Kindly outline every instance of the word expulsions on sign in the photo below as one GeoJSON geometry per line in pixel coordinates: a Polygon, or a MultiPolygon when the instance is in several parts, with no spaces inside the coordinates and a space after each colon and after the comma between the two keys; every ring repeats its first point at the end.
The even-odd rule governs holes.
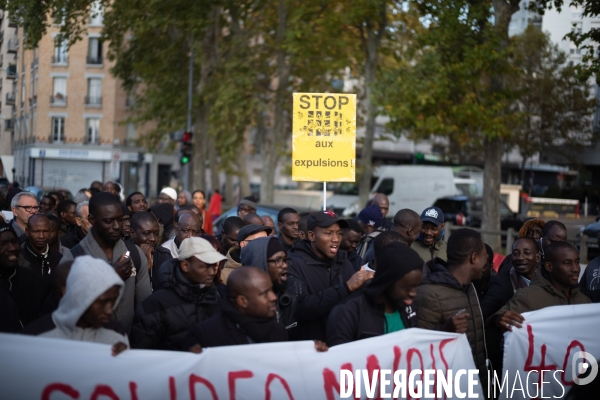
{"type": "Polygon", "coordinates": [[[355,182],[356,116],[356,94],[304,93],[293,93],[293,131],[292,176],[295,181],[344,181],[355,182]]]}

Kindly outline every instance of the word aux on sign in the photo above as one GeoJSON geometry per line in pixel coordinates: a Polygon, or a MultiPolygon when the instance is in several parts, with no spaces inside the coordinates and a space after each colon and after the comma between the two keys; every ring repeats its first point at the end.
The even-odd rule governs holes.
{"type": "Polygon", "coordinates": [[[356,94],[304,93],[293,93],[293,129],[292,176],[295,181],[344,181],[355,182],[356,118],[356,94]]]}

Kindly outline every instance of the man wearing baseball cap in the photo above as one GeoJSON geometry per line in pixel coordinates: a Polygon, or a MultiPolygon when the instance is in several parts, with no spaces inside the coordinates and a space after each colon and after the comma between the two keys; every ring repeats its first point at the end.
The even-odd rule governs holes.
{"type": "Polygon", "coordinates": [[[365,282],[373,277],[373,273],[362,270],[356,272],[347,257],[346,251],[340,249],[343,228],[347,228],[347,222],[336,218],[332,212],[315,212],[307,219],[308,240],[298,241],[288,253],[288,291],[298,299],[297,320],[298,326],[293,339],[298,340],[325,340],[325,331],[327,318],[331,310],[344,299],[362,286],[365,282]]]}
{"type": "Polygon", "coordinates": [[[439,258],[445,261],[447,260],[447,243],[443,240],[444,218],[444,214],[440,208],[433,206],[427,208],[422,212],[421,217],[422,224],[420,237],[413,244],[411,248],[417,252],[426,263],[435,258],[439,258]]]}
{"type": "Polygon", "coordinates": [[[256,224],[251,224],[243,227],[239,230],[237,237],[237,243],[228,251],[226,256],[227,260],[221,273],[221,278],[224,284],[227,284],[228,277],[231,272],[242,265],[241,260],[241,248],[245,247],[249,242],[257,238],[269,236],[272,230],[270,227],[256,224]]]}
{"type": "Polygon", "coordinates": [[[136,310],[130,341],[133,348],[173,350],[180,350],[184,339],[192,326],[206,319],[219,312],[220,298],[213,282],[218,269],[218,262],[225,260],[224,256],[217,252],[207,240],[197,237],[193,237],[182,240],[179,250],[179,259],[168,260],[168,268],[160,268],[160,273],[165,275],[160,280],[164,282],[161,287],[139,305],[136,310]]]}

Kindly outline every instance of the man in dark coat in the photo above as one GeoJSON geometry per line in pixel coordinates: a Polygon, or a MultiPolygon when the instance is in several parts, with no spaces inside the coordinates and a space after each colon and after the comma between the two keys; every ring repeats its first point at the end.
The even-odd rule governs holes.
{"type": "Polygon", "coordinates": [[[296,210],[292,208],[287,207],[282,209],[278,214],[277,220],[278,224],[277,225],[280,231],[278,237],[284,247],[286,252],[292,249],[293,244],[298,237],[299,233],[298,224],[300,220],[300,216],[296,210]]]}
{"type": "MultiPolygon", "coordinates": [[[[27,223],[26,230],[27,239],[21,246],[21,252],[19,258],[19,265],[30,269],[35,273],[40,275],[46,277],[51,273],[52,269],[56,267],[62,258],[62,254],[60,252],[50,249],[49,243],[50,235],[50,221],[44,214],[37,214],[30,217],[27,223]]],[[[50,287],[48,279],[48,288],[50,287]]]]}
{"type": "Polygon", "coordinates": [[[132,215],[134,216],[131,219],[131,234],[130,236],[134,243],[142,249],[148,261],[148,267],[150,276],[150,280],[155,291],[159,286],[155,284],[154,277],[158,275],[159,266],[173,258],[170,251],[162,246],[158,246],[160,235],[160,231],[157,218],[151,213],[146,211],[140,211],[132,215]]]}
{"type": "Polygon", "coordinates": [[[265,343],[287,341],[287,333],[285,327],[276,320],[277,298],[272,287],[272,281],[267,273],[256,267],[245,267],[234,270],[229,277],[228,286],[229,298],[223,300],[220,313],[192,327],[190,332],[183,344],[184,349],[199,353],[201,348],[258,343],[265,343]]]}
{"type": "Polygon", "coordinates": [[[241,249],[241,260],[243,266],[255,266],[265,271],[270,276],[273,286],[273,290],[277,296],[277,308],[276,319],[284,325],[288,330],[297,327],[296,319],[297,299],[287,292],[287,277],[288,273],[287,254],[284,246],[278,238],[274,237],[267,237],[265,238],[258,238],[249,242],[245,247],[241,249]]]}
{"type": "Polygon", "coordinates": [[[196,237],[191,237],[183,240],[179,249],[179,259],[174,259],[166,263],[167,268],[161,268],[161,273],[169,276],[159,278],[165,283],[137,307],[130,337],[130,343],[133,348],[172,350],[181,350],[184,339],[192,326],[210,317],[219,312],[220,297],[213,283],[218,267],[218,263],[226,258],[217,252],[207,240],[196,237]]]}
{"type": "MultiPolygon", "coordinates": [[[[20,247],[17,235],[10,224],[0,222],[0,291],[8,293],[16,305],[18,310],[18,317],[23,327],[38,317],[44,300],[44,288],[42,276],[27,268],[19,266],[18,262],[20,251],[20,247]]],[[[0,313],[0,318],[4,319],[9,317],[10,313],[0,313]]]]}
{"type": "Polygon", "coordinates": [[[91,224],[88,219],[89,211],[89,202],[83,202],[78,204],[76,210],[76,227],[72,231],[67,234],[63,235],[59,239],[62,245],[68,249],[71,249],[81,242],[86,236],[91,224]]]}
{"type": "MultiPolygon", "coordinates": [[[[581,292],[590,298],[592,302],[596,303],[600,302],[600,257],[596,257],[588,264],[580,281],[579,284],[581,292]]],[[[597,237],[599,248],[600,246],[600,233],[597,237]]]]}
{"type": "Polygon", "coordinates": [[[394,242],[384,247],[382,251],[377,255],[377,269],[373,279],[364,289],[361,293],[338,305],[333,309],[327,322],[327,345],[332,346],[389,333],[416,326],[417,321],[416,314],[412,309],[412,304],[417,294],[417,289],[422,279],[423,262],[419,255],[406,244],[394,242]]]}
{"type": "Polygon", "coordinates": [[[288,254],[288,263],[289,267],[288,286],[290,292],[298,298],[298,330],[296,340],[325,340],[325,333],[326,321],[330,311],[341,301],[358,289],[373,276],[373,272],[363,270],[355,272],[352,264],[348,261],[346,252],[339,248],[342,237],[341,229],[347,227],[346,221],[336,219],[332,212],[316,212],[307,219],[308,241],[298,241],[288,254]]]}

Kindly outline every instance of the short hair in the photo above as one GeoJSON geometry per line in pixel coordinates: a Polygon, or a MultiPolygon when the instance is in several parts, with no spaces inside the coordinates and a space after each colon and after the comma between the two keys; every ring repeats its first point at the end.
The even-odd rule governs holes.
{"type": "Polygon", "coordinates": [[[188,213],[192,213],[193,215],[193,211],[189,209],[185,208],[179,208],[181,209],[177,210],[174,216],[174,220],[177,224],[179,221],[180,217],[184,214],[188,213]]]}
{"type": "Polygon", "coordinates": [[[539,251],[539,242],[534,239],[530,237],[524,236],[525,237],[520,237],[514,240],[513,245],[514,248],[514,244],[519,240],[528,240],[533,245],[535,253],[538,253],[539,251]]]}
{"type": "MultiPolygon", "coordinates": [[[[76,216],[80,218],[82,218],[82,211],[83,207],[89,207],[89,201],[85,201],[78,204],[76,210],[76,216]]],[[[89,213],[89,210],[88,211],[89,213]]]]}
{"type": "Polygon", "coordinates": [[[46,216],[50,222],[52,225],[52,223],[56,224],[57,229],[60,230],[61,226],[61,220],[57,216],[53,214],[50,214],[46,216]]]}
{"type": "Polygon", "coordinates": [[[551,220],[547,222],[546,223],[542,229],[542,236],[547,236],[550,231],[554,226],[558,226],[562,228],[563,230],[567,231],[567,229],[565,225],[561,222],[556,220],[551,220]]]}
{"type": "Polygon", "coordinates": [[[143,211],[142,212],[138,212],[134,214],[131,218],[130,225],[131,223],[131,229],[136,230],[137,230],[142,222],[150,221],[151,222],[156,222],[158,225],[158,220],[151,212],[143,211]]]}
{"type": "Polygon", "coordinates": [[[348,224],[348,227],[343,230],[345,232],[349,231],[353,231],[361,234],[362,236],[362,230],[359,223],[354,219],[350,218],[345,220],[348,224]]]}
{"type": "Polygon", "coordinates": [[[279,223],[283,222],[283,217],[288,214],[298,214],[298,213],[295,209],[288,207],[286,207],[279,211],[278,215],[277,216],[277,222],[279,223]]]}
{"type": "Polygon", "coordinates": [[[37,203],[37,199],[36,197],[33,193],[24,191],[19,193],[18,193],[12,198],[11,205],[11,209],[14,208],[19,205],[20,198],[23,197],[28,197],[33,198],[37,203]]]}
{"type": "MultiPolygon", "coordinates": [[[[309,215],[305,215],[301,217],[301,218],[298,225],[299,230],[304,231],[308,231],[308,221],[309,215]]],[[[361,231],[362,233],[362,230],[361,231]]]]}
{"type": "Polygon", "coordinates": [[[34,214],[28,219],[27,223],[27,227],[29,227],[31,222],[33,219],[42,218],[48,220],[49,220],[47,216],[43,214],[34,214]]]}
{"type": "Polygon", "coordinates": [[[256,224],[263,225],[263,223],[262,219],[258,214],[252,213],[248,213],[248,214],[244,216],[243,220],[244,225],[248,225],[256,223],[256,224]],[[260,222],[257,221],[260,220],[260,222]]]}
{"type": "Polygon", "coordinates": [[[90,186],[90,188],[94,186],[95,185],[101,185],[101,186],[103,185],[102,182],[101,182],[97,180],[96,180],[92,182],[90,186]]]}
{"type": "Polygon", "coordinates": [[[125,203],[127,207],[131,206],[132,201],[132,197],[136,195],[141,195],[145,197],[142,192],[137,191],[128,195],[126,199],[125,203]]]}
{"type": "Polygon", "coordinates": [[[239,231],[244,225],[242,219],[236,216],[232,216],[225,219],[222,230],[223,234],[227,234],[232,233],[235,231],[239,231]]]}
{"type": "Polygon", "coordinates": [[[116,189],[118,194],[119,194],[121,193],[121,189],[120,185],[113,181],[106,181],[103,185],[103,190],[106,185],[110,184],[114,186],[115,186],[116,189]]]}
{"type": "Polygon", "coordinates": [[[557,253],[565,249],[569,249],[573,250],[577,252],[576,248],[568,242],[554,242],[545,248],[544,255],[544,261],[547,261],[553,263],[557,257],[557,253]]]}
{"type": "Polygon", "coordinates": [[[263,276],[270,279],[267,273],[263,270],[257,267],[251,266],[246,266],[242,268],[237,268],[232,271],[227,280],[227,286],[230,299],[234,299],[239,295],[246,295],[247,291],[253,284],[253,278],[256,276],[263,276]]]}
{"type": "Polygon", "coordinates": [[[384,231],[374,238],[374,252],[376,257],[381,253],[384,247],[391,243],[401,243],[406,244],[406,240],[404,238],[400,233],[393,231],[384,231]]]}
{"type": "Polygon", "coordinates": [[[90,187],[89,190],[92,196],[102,191],[95,187],[90,187]]]}
{"type": "Polygon", "coordinates": [[[417,220],[420,221],[420,215],[413,210],[409,209],[402,209],[397,212],[394,217],[393,222],[394,226],[400,226],[404,228],[410,228],[414,225],[417,220]]]}
{"type": "Polygon", "coordinates": [[[55,208],[56,206],[56,199],[53,197],[49,195],[45,195],[41,197],[43,198],[41,199],[46,198],[52,203],[52,207],[55,208]]]}
{"type": "Polygon", "coordinates": [[[200,211],[198,207],[192,204],[188,204],[188,205],[181,207],[180,210],[184,210],[191,211],[197,210],[200,211]]]}
{"type": "Polygon", "coordinates": [[[59,199],[59,202],[65,200],[65,198],[63,194],[61,192],[57,191],[52,191],[47,194],[50,196],[56,195],[59,199]]]}
{"type": "Polygon", "coordinates": [[[66,211],[69,207],[73,206],[77,207],[77,203],[71,200],[63,200],[57,205],[56,212],[58,216],[62,218],[61,215],[61,213],[66,211]]]}
{"type": "Polygon", "coordinates": [[[206,200],[206,196],[204,191],[200,190],[196,190],[192,192],[192,199],[194,195],[194,194],[199,193],[201,193],[206,200]]]}
{"type": "Polygon", "coordinates": [[[92,216],[96,217],[102,207],[117,205],[121,210],[121,204],[117,197],[108,192],[100,192],[94,195],[93,195],[89,202],[89,212],[92,216]]]}
{"type": "Polygon", "coordinates": [[[450,237],[447,244],[447,260],[449,265],[459,264],[464,262],[471,254],[481,251],[484,247],[484,243],[479,232],[472,229],[466,228],[462,228],[454,231],[450,237]]]}

